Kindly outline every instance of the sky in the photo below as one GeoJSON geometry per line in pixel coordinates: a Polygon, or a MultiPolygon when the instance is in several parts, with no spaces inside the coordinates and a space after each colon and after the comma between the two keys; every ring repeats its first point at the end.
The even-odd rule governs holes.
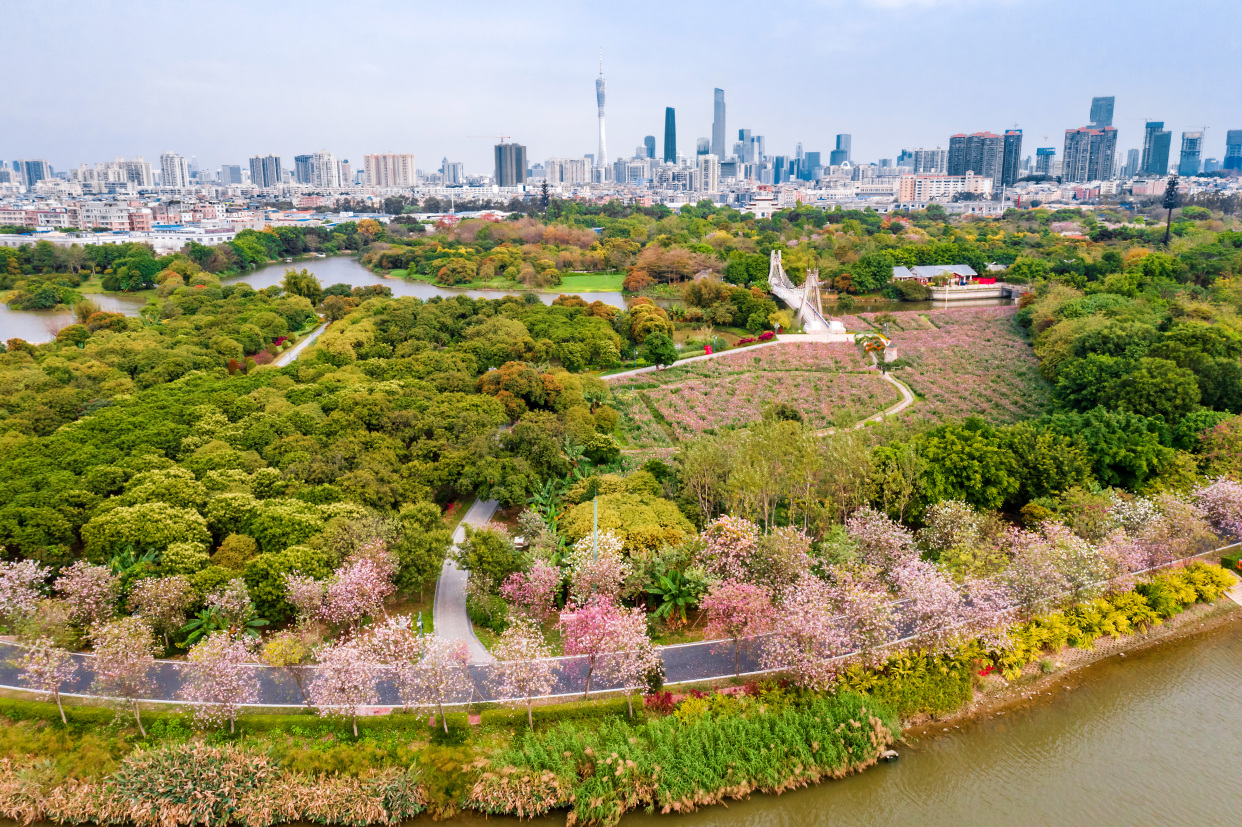
{"type": "Polygon", "coordinates": [[[662,149],[665,106],[676,107],[679,151],[693,155],[697,138],[711,135],[713,87],[725,89],[729,144],[743,127],[764,135],[768,155],[793,154],[797,142],[828,155],[837,133],[852,133],[854,160],[894,158],[902,147],[946,147],[950,133],[1022,128],[1024,155],[1041,146],[1063,147],[1064,129],[1086,125],[1092,95],[1115,95],[1119,150],[1141,147],[1144,119],[1163,120],[1174,133],[1174,153],[1182,131],[1208,127],[1204,157],[1223,157],[1225,130],[1242,128],[1236,40],[1242,15],[1240,0],[859,0],[544,2],[262,2],[5,0],[6,61],[10,81],[0,102],[0,159],[47,158],[56,170],[138,154],[157,165],[162,151],[196,157],[204,170],[274,152],[290,164],[294,155],[327,149],[359,166],[366,152],[413,152],[419,169],[436,170],[442,157],[465,162],[468,172],[492,172],[492,146],[500,134],[526,145],[530,161],[597,152],[595,84],[602,48],[607,90],[607,140],[610,159],[630,155],[649,133],[662,149]]]}

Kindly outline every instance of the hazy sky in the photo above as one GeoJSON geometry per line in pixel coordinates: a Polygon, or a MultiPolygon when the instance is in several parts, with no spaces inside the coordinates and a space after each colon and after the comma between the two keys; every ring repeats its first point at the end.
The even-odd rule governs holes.
{"type": "Polygon", "coordinates": [[[710,137],[713,87],[726,90],[730,142],[742,126],[765,136],[768,154],[793,154],[796,141],[827,154],[837,132],[852,133],[855,160],[891,159],[902,147],[945,146],[952,132],[1023,128],[1025,155],[1041,145],[1062,146],[1064,129],[1086,125],[1092,95],[1115,95],[1119,150],[1140,146],[1144,118],[1163,120],[1175,134],[1208,126],[1204,156],[1221,158],[1227,128],[1242,128],[1242,95],[1237,84],[1241,0],[796,0],[732,2],[358,2],[84,2],[4,0],[8,84],[0,101],[0,158],[47,158],[57,170],[139,153],[155,163],[165,150],[196,157],[207,170],[270,152],[285,158],[325,148],[359,165],[365,152],[413,152],[420,169],[437,170],[442,156],[466,162],[467,171],[491,171],[491,137],[508,134],[527,146],[531,161],[596,152],[595,80],[600,47],[604,50],[609,156],[630,156],[647,133],[662,141],[665,106],[676,107],[679,151],[692,155],[697,137],[710,137]]]}

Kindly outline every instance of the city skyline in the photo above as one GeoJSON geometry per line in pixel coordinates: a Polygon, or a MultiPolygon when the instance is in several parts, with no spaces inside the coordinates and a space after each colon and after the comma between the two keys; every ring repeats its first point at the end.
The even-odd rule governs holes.
{"type": "MultiPolygon", "coordinates": [[[[159,5],[93,6],[16,3],[8,17],[25,31],[43,32],[76,60],[50,60],[36,36],[13,44],[12,60],[46,66],[15,91],[14,113],[1,150],[7,158],[46,158],[58,170],[121,156],[179,154],[210,170],[272,153],[286,160],[324,147],[357,168],[364,154],[411,152],[429,172],[443,155],[464,162],[468,171],[489,170],[494,141],[470,136],[502,134],[528,147],[531,160],[598,154],[598,102],[592,98],[601,47],[609,54],[608,126],[614,148],[609,163],[660,129],[662,110],[672,106],[681,122],[677,151],[692,157],[696,138],[712,135],[715,88],[723,89],[729,102],[727,135],[743,127],[765,137],[768,154],[792,155],[796,143],[827,154],[836,134],[852,134],[854,160],[894,158],[903,147],[944,147],[952,133],[1022,128],[1029,146],[1060,146],[1065,130],[1087,126],[1092,97],[1114,96],[1119,152],[1143,146],[1145,120],[1162,120],[1176,135],[1208,127],[1201,156],[1223,158],[1232,111],[1210,82],[1190,84],[1158,68],[1135,38],[1156,20],[1156,5],[1103,2],[1074,10],[1088,19],[1071,31],[1045,25],[1064,1],[986,4],[977,0],[873,0],[855,5],[826,1],[795,3],[769,28],[724,25],[745,4],[719,3],[719,20],[675,53],[654,52],[632,24],[599,26],[607,13],[562,3],[544,4],[554,25],[502,10],[471,20],[470,35],[483,48],[432,83],[394,83],[409,72],[408,49],[397,47],[395,34],[436,29],[464,18],[450,10],[385,6],[391,24],[356,43],[332,27],[299,27],[316,35],[257,40],[257,32],[281,31],[281,10],[230,3],[185,6],[179,18],[252,15],[256,24],[235,28],[226,42],[206,44],[189,55],[157,35],[175,12],[159,5]],[[1081,51],[1083,72],[1045,77],[1033,62],[1022,94],[1012,94],[1013,73],[955,72],[953,95],[928,95],[922,83],[900,83],[923,72],[918,66],[895,72],[889,57],[953,31],[964,37],[1005,37],[1017,27],[1032,54],[1081,51]],[[152,71],[104,72],[89,86],[69,77],[80,59],[108,67],[127,67],[136,53],[152,71]],[[832,93],[883,76],[898,80],[884,86],[884,98],[832,93]],[[276,80],[255,81],[258,64],[281,66],[276,80]],[[1090,19],[1107,21],[1111,37],[1096,41],[1090,19]],[[755,74],[746,55],[763,54],[770,70],[755,74]],[[316,55],[331,53],[333,70],[325,73],[316,55]],[[838,34],[826,40],[813,35],[831,28],[838,34]],[[501,81],[528,94],[502,92],[501,81]]],[[[1173,44],[1174,60],[1193,61],[1197,77],[1224,76],[1229,50],[1223,27],[1195,27],[1195,46],[1173,44]]],[[[701,8],[650,6],[671,33],[703,24],[701,8]]],[[[451,48],[435,40],[421,45],[420,65],[435,65],[451,48]]],[[[1226,19],[1238,15],[1233,5],[1207,0],[1200,11],[1226,19]]],[[[302,17],[329,19],[333,7],[311,2],[299,7],[302,17]]],[[[1172,19],[1162,32],[1172,36],[1184,24],[1172,19]]]]}

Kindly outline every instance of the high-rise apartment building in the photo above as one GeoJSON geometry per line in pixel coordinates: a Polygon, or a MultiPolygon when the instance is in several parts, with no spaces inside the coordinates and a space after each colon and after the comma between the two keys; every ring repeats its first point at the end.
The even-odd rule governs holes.
{"type": "MultiPolygon", "coordinates": [[[[563,184],[574,185],[590,183],[590,166],[585,158],[551,158],[546,161],[545,170],[547,184],[563,184]]],[[[623,182],[618,178],[618,183],[623,182]]]]}
{"type": "Polygon", "coordinates": [[[600,62],[600,73],[595,82],[597,97],[599,138],[598,142],[599,148],[596,162],[601,168],[608,164],[605,135],[605,101],[606,83],[602,71],[602,51],[601,49],[600,62]]]}
{"type": "Polygon", "coordinates": [[[714,93],[714,115],[713,120],[710,152],[719,159],[723,159],[727,156],[726,139],[726,107],[723,89],[715,88],[714,93]]]}
{"type": "Polygon", "coordinates": [[[1145,129],[1144,145],[1140,162],[1140,173],[1145,175],[1160,176],[1166,175],[1168,171],[1171,142],[1171,131],[1164,130],[1164,122],[1146,122],[1145,129]]]}
{"type": "Polygon", "coordinates": [[[999,183],[1003,186],[1013,186],[1021,175],[1021,155],[1022,133],[1021,129],[1012,129],[1005,132],[1003,138],[1003,155],[1000,170],[1000,179],[999,183]]]}
{"type": "Polygon", "coordinates": [[[835,166],[839,166],[851,160],[851,152],[852,136],[849,134],[837,134],[835,148],[830,154],[830,165],[835,166]]]}
{"type": "Polygon", "coordinates": [[[1062,167],[1062,182],[1081,182],[1110,180],[1113,176],[1117,134],[1115,128],[1107,127],[1097,129],[1089,127],[1066,130],[1062,167]]]}
{"type": "Polygon", "coordinates": [[[160,156],[161,172],[161,186],[165,188],[184,189],[190,187],[190,178],[188,166],[185,158],[175,153],[164,153],[160,156]]]}
{"type": "Polygon", "coordinates": [[[283,178],[281,160],[278,156],[270,155],[252,157],[249,161],[250,174],[252,186],[259,188],[276,188],[282,184],[283,178]]]}
{"type": "Polygon", "coordinates": [[[1041,147],[1036,149],[1035,162],[1035,174],[1040,175],[1052,175],[1053,164],[1056,154],[1055,147],[1041,147]]]}
{"type": "Polygon", "coordinates": [[[1090,112],[1090,125],[1095,128],[1112,127],[1115,96],[1093,97],[1090,112]]]}
{"type": "Polygon", "coordinates": [[[342,186],[341,175],[341,167],[334,153],[324,150],[311,154],[309,164],[309,184],[314,187],[325,189],[337,189],[342,186]]]}
{"type": "Polygon", "coordinates": [[[514,143],[503,143],[494,146],[495,164],[495,181],[498,186],[511,187],[525,184],[526,179],[527,159],[526,146],[514,143]]]}
{"type": "Polygon", "coordinates": [[[1201,165],[1200,164],[1203,140],[1203,134],[1200,130],[1195,132],[1183,132],[1178,167],[1178,176],[1193,176],[1199,174],[1201,165]]]}
{"type": "MultiPolygon", "coordinates": [[[[995,133],[987,132],[967,134],[960,133],[950,137],[946,163],[948,176],[960,176],[968,172],[993,179],[994,184],[998,189],[1001,184],[1005,153],[1006,137],[995,133]]],[[[1019,130],[1016,139],[1019,152],[1021,136],[1019,130]]]]}
{"type": "Polygon", "coordinates": [[[674,107],[666,107],[663,153],[663,159],[665,163],[675,163],[677,154],[676,145],[676,135],[675,112],[674,107]]]}
{"type": "Polygon", "coordinates": [[[1140,168],[1141,158],[1139,149],[1129,149],[1127,152],[1127,158],[1125,163],[1122,168],[1121,177],[1126,179],[1131,178],[1138,174],[1140,168]]]}
{"type": "MultiPolygon", "coordinates": [[[[382,153],[364,155],[364,163],[365,179],[368,186],[379,187],[412,187],[416,182],[415,158],[412,154],[382,153]]],[[[451,183],[445,178],[444,183],[451,183]]]]}
{"type": "Polygon", "coordinates": [[[1226,137],[1226,146],[1222,168],[1226,170],[1242,170],[1242,130],[1228,130],[1226,137]]]}
{"type": "Polygon", "coordinates": [[[294,156],[295,165],[294,172],[294,177],[297,183],[309,185],[313,183],[312,172],[313,155],[306,154],[294,156]]]}
{"type": "Polygon", "coordinates": [[[899,158],[897,166],[912,166],[915,174],[947,174],[948,156],[948,150],[938,148],[926,149],[921,148],[911,151],[909,159],[903,163],[903,159],[899,158]]]}
{"type": "Polygon", "coordinates": [[[698,155],[696,160],[697,174],[697,188],[700,192],[713,193],[720,191],[720,160],[716,155],[709,153],[698,155]]]}
{"type": "Polygon", "coordinates": [[[226,186],[242,183],[242,169],[240,165],[226,165],[221,165],[219,181],[222,185],[226,186]]]}
{"type": "Polygon", "coordinates": [[[32,160],[28,159],[14,160],[13,166],[16,176],[27,189],[32,189],[39,181],[52,179],[53,175],[49,162],[43,159],[32,160]]]}

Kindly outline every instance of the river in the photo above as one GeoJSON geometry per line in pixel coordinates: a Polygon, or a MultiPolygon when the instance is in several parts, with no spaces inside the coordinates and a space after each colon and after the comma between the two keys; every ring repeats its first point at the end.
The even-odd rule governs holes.
{"type": "MultiPolygon", "coordinates": [[[[758,827],[808,825],[1090,825],[1209,825],[1242,823],[1242,621],[1236,618],[1227,626],[1120,658],[1111,657],[1066,676],[1068,688],[1031,705],[908,745],[898,745],[899,762],[879,765],[859,775],[776,796],[761,795],[683,816],[635,814],[623,819],[620,827],[758,827]]],[[[562,814],[534,821],[540,825],[565,824],[562,814]]],[[[462,822],[477,827],[486,822],[469,816],[462,822]]]]}

